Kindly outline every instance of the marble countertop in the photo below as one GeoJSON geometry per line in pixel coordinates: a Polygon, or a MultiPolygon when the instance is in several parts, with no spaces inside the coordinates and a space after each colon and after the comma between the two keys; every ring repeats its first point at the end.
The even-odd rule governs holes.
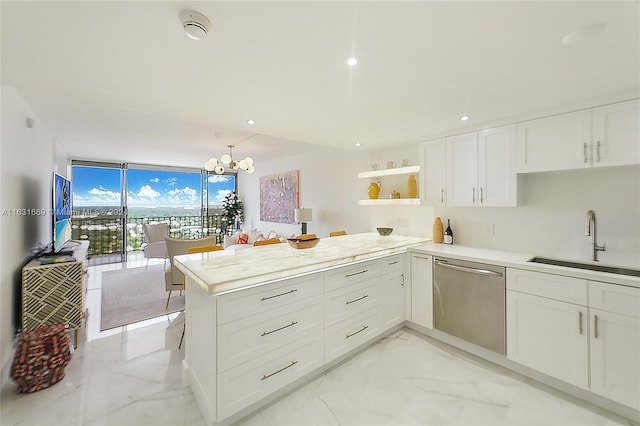
{"type": "Polygon", "coordinates": [[[364,233],[336,237],[322,238],[317,246],[309,249],[294,249],[287,243],[262,246],[238,250],[227,250],[176,256],[174,259],[176,267],[192,279],[210,294],[220,294],[279,279],[286,278],[347,264],[404,252],[411,246],[428,242],[429,238],[408,236],[381,236],[376,233],[364,233]]]}
{"type": "MultiPolygon", "coordinates": [[[[624,275],[567,267],[527,262],[536,255],[531,254],[501,251],[453,245],[438,244],[430,242],[409,247],[408,251],[471,261],[480,262],[521,269],[575,277],[590,280],[619,284],[640,288],[640,277],[624,275]]],[[[594,262],[579,260],[579,262],[618,267],[620,265],[608,265],[601,262],[594,262]]],[[[563,260],[576,261],[575,259],[559,259],[563,260]]]]}

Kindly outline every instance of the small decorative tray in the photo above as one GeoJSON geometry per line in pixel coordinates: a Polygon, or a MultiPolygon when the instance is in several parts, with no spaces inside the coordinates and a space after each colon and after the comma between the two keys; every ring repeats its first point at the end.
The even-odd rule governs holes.
{"type": "Polygon", "coordinates": [[[303,249],[315,247],[319,242],[321,238],[317,238],[304,240],[294,238],[288,239],[287,240],[291,247],[298,249],[303,249]]]}

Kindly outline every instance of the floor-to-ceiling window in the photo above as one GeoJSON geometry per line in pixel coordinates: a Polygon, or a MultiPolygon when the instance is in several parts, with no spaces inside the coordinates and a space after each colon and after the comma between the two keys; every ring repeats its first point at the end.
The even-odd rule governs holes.
{"type": "Polygon", "coordinates": [[[192,239],[214,234],[222,240],[221,234],[224,230],[220,220],[220,207],[225,196],[236,189],[236,176],[232,174],[218,175],[206,175],[199,169],[176,168],[131,164],[122,164],[73,161],[72,166],[73,198],[72,239],[88,239],[90,243],[90,256],[94,258],[94,263],[111,262],[124,260],[127,254],[142,250],[146,243],[142,229],[145,223],[168,223],[171,237],[192,239]]]}

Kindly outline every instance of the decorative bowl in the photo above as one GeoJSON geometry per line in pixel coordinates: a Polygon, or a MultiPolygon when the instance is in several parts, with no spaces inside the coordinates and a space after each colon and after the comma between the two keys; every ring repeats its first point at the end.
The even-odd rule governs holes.
{"type": "Polygon", "coordinates": [[[381,236],[388,236],[392,233],[393,229],[394,228],[384,227],[377,227],[376,229],[381,236]]]}
{"type": "Polygon", "coordinates": [[[291,247],[298,249],[303,249],[315,247],[319,242],[320,238],[309,239],[307,240],[303,240],[295,238],[290,238],[292,239],[287,239],[288,242],[291,247]]]}

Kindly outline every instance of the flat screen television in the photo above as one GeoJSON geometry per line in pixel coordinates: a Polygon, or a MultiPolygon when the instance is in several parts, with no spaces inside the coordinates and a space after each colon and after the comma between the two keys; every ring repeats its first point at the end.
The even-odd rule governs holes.
{"type": "Polygon", "coordinates": [[[54,172],[53,183],[53,246],[52,251],[56,253],[60,252],[63,247],[71,238],[71,181],[68,179],[54,172]]]}

